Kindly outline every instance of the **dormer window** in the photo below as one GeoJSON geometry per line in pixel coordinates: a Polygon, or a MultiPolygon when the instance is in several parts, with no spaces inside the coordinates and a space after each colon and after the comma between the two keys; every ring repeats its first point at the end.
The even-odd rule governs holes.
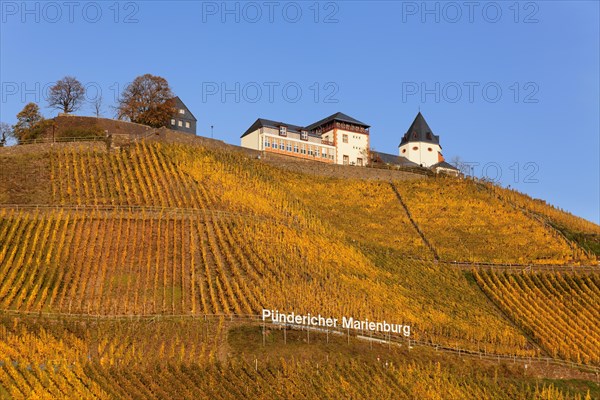
{"type": "Polygon", "coordinates": [[[287,136],[287,128],[284,126],[280,126],[279,131],[279,135],[282,136],[287,136]]]}
{"type": "Polygon", "coordinates": [[[185,110],[183,109],[179,109],[179,114],[185,114],[185,110]]]}
{"type": "Polygon", "coordinates": [[[301,132],[301,140],[308,140],[308,132],[304,130],[302,131],[301,132]]]}
{"type": "Polygon", "coordinates": [[[427,135],[426,133],[427,140],[432,140],[432,136],[431,132],[427,132],[427,135]]]}

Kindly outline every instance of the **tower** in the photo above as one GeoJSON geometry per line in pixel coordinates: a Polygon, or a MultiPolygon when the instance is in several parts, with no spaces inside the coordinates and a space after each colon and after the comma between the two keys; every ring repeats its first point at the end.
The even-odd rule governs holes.
{"type": "Polygon", "coordinates": [[[444,161],[441,151],[441,147],[439,143],[439,136],[434,135],[420,111],[409,128],[402,138],[399,147],[399,155],[404,157],[413,162],[424,167],[429,167],[440,162],[444,161]]]}

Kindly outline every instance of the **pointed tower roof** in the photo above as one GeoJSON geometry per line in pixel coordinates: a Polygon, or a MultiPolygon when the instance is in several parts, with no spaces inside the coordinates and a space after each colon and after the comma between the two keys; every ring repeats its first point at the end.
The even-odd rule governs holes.
{"type": "Polygon", "coordinates": [[[400,146],[410,142],[424,142],[431,143],[439,145],[439,136],[433,134],[432,130],[427,123],[420,111],[418,113],[411,125],[407,131],[402,138],[400,146]]]}

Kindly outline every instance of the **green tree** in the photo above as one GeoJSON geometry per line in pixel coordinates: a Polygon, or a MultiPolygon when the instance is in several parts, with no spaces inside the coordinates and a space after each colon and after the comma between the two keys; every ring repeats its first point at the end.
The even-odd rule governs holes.
{"type": "Polygon", "coordinates": [[[161,127],[166,126],[176,111],[174,105],[173,94],[166,79],[159,76],[154,76],[150,74],[146,74],[135,78],[134,81],[125,88],[118,102],[117,111],[117,118],[154,127],[161,127]]]}

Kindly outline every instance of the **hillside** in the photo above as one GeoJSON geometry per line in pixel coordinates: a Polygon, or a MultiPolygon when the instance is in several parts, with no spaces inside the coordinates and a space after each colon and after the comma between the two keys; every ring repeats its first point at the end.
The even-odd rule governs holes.
{"type": "MultiPolygon", "coordinates": [[[[18,398],[38,394],[78,393],[82,397],[196,397],[217,398],[290,396],[297,389],[308,398],[371,397],[434,398],[442,386],[450,398],[574,398],[598,387],[536,380],[551,375],[552,368],[526,372],[522,366],[471,360],[467,367],[448,355],[440,366],[437,354],[426,347],[455,349],[498,358],[550,357],[593,367],[600,365],[598,349],[600,324],[594,304],[600,304],[598,273],[578,266],[598,264],[592,250],[557,227],[563,227],[589,238],[598,233],[598,226],[552,208],[542,208],[531,199],[468,180],[390,174],[384,179],[350,179],[333,170],[315,175],[207,142],[174,143],[158,137],[108,150],[104,143],[35,145],[0,150],[0,320],[0,393],[18,398]],[[264,308],[410,324],[412,342],[423,344],[410,351],[403,337],[396,351],[380,344],[365,344],[348,333],[348,338],[316,332],[285,331],[295,346],[281,345],[281,330],[269,331],[270,351],[261,346],[263,334],[253,318],[264,308]],[[535,274],[454,268],[454,262],[534,265],[535,274]],[[394,368],[384,367],[374,353],[388,353],[394,368]],[[552,272],[552,266],[570,265],[571,273],[552,272]],[[225,392],[215,389],[225,382],[230,385],[225,392]],[[572,304],[560,306],[566,293],[572,304]],[[375,378],[382,384],[363,387],[375,378]]],[[[566,372],[567,376],[591,379],[588,373],[566,372]]]]}

